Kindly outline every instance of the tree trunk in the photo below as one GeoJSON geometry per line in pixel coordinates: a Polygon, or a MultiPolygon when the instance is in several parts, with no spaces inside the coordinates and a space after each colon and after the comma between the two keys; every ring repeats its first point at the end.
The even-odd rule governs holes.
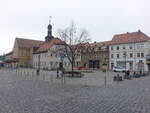
{"type": "Polygon", "coordinates": [[[74,72],[73,74],[74,70],[74,62],[72,60],[72,77],[74,77],[74,72]]]}

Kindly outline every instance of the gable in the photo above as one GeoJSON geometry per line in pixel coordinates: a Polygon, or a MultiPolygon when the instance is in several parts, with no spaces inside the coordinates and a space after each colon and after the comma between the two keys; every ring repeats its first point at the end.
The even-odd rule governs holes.
{"type": "Polygon", "coordinates": [[[14,45],[13,48],[13,57],[16,58],[17,58],[19,49],[17,40],[15,39],[14,45]]]}

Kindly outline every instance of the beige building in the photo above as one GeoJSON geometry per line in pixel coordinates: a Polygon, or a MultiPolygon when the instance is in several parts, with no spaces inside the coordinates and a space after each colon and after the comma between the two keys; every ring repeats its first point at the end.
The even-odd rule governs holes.
{"type": "Polygon", "coordinates": [[[42,44],[43,44],[43,41],[32,40],[30,39],[16,38],[15,41],[13,48],[13,51],[12,58],[16,60],[15,67],[32,67],[32,55],[33,51],[37,48],[42,44]]]}
{"type": "Polygon", "coordinates": [[[82,67],[92,69],[98,69],[103,70],[107,68],[108,70],[109,64],[109,47],[110,41],[108,41],[104,42],[92,43],[87,46],[83,49],[82,48],[81,59],[81,63],[82,67]]]}

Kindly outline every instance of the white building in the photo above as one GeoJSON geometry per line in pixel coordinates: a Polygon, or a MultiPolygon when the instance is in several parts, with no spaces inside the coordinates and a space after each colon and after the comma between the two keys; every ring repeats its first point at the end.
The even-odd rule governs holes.
{"type": "Polygon", "coordinates": [[[150,38],[139,30],[138,32],[126,33],[124,34],[114,35],[113,40],[112,38],[111,44],[109,48],[109,54],[110,62],[109,64],[111,70],[114,66],[120,66],[133,71],[143,70],[144,71],[148,71],[148,68],[146,62],[146,54],[147,56],[150,52],[150,38]]]}
{"type": "Polygon", "coordinates": [[[71,64],[65,54],[64,49],[65,51],[65,46],[62,44],[57,44],[53,45],[48,51],[48,53],[49,57],[48,55],[49,66],[48,64],[49,69],[55,69],[59,67],[61,63],[63,63],[63,67],[66,69],[70,69],[71,68],[71,64]],[[62,53],[63,55],[64,53],[64,58],[62,59],[60,58],[62,53]]]}
{"type": "Polygon", "coordinates": [[[47,69],[52,70],[50,69],[55,69],[59,68],[60,64],[63,60],[63,66],[65,69],[69,69],[71,65],[69,61],[66,57],[62,60],[61,58],[60,60],[60,54],[65,52],[62,51],[64,50],[64,46],[63,44],[64,42],[58,38],[54,38],[45,43],[39,48],[34,52],[33,57],[33,67],[39,69],[37,68],[43,69],[47,69]]]}

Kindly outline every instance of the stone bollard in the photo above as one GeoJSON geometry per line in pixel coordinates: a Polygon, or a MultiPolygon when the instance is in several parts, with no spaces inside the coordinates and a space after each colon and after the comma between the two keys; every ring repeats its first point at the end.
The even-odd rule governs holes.
{"type": "Polygon", "coordinates": [[[50,75],[51,83],[53,83],[53,74],[51,73],[50,75]]]}

